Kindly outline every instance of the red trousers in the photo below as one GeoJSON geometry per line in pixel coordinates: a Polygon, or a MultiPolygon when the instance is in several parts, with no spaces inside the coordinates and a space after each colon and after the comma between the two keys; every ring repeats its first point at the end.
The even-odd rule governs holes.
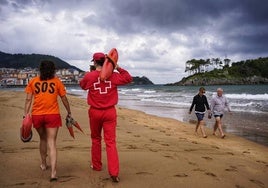
{"type": "Polygon", "coordinates": [[[117,149],[116,144],[116,129],[117,119],[115,106],[107,109],[98,109],[91,107],[88,111],[88,113],[90,121],[90,125],[92,145],[91,152],[91,157],[93,168],[96,170],[101,170],[102,166],[101,157],[102,159],[101,150],[101,142],[102,138],[101,134],[103,128],[104,139],[106,146],[108,169],[110,176],[118,176],[119,172],[119,162],[117,149]]]}

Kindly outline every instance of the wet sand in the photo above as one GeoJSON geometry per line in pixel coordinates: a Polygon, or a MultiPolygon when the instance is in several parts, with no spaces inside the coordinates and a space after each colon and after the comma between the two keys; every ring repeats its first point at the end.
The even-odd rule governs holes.
{"type": "MultiPolygon", "coordinates": [[[[240,136],[247,139],[263,145],[268,146],[268,116],[267,114],[259,113],[251,114],[253,113],[239,112],[234,112],[230,113],[226,112],[224,115],[223,120],[223,129],[225,132],[240,136]]],[[[185,122],[189,122],[195,124],[196,122],[196,117],[194,113],[193,112],[190,116],[186,114],[184,116],[184,120],[185,122]]],[[[214,118],[210,119],[208,119],[206,114],[204,119],[206,122],[206,126],[211,129],[213,128],[215,120],[214,118]]]]}
{"type": "MultiPolygon", "coordinates": [[[[120,176],[121,180],[118,184],[111,182],[107,170],[105,148],[103,143],[103,162],[104,166],[101,172],[91,171],[90,166],[90,150],[91,144],[87,113],[88,106],[85,99],[81,99],[74,96],[68,96],[71,105],[73,117],[79,122],[85,134],[75,131],[75,139],[71,138],[65,125],[60,129],[57,141],[58,155],[58,182],[49,183],[50,169],[42,172],[39,167],[40,159],[38,147],[39,139],[35,129],[33,140],[28,143],[22,143],[19,138],[19,130],[22,119],[25,94],[22,92],[0,91],[0,116],[1,120],[0,129],[0,147],[1,151],[0,162],[0,187],[84,187],[120,187],[124,188],[149,187],[163,187],[167,188],[182,187],[225,187],[247,188],[258,187],[263,188],[268,186],[267,172],[268,168],[268,147],[258,144],[228,133],[225,140],[212,135],[212,130],[207,126],[206,130],[209,136],[205,139],[194,134],[195,125],[168,118],[162,118],[146,114],[139,111],[117,107],[118,116],[117,143],[120,160],[120,176]]],[[[61,104],[63,121],[66,114],[61,104]]]]}

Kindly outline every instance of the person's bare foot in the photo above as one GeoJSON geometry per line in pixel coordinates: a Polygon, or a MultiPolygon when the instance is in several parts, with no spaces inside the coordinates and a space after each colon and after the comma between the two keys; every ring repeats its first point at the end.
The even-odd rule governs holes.
{"type": "Polygon", "coordinates": [[[111,176],[113,182],[118,183],[119,183],[120,180],[118,176],[111,176]]]}
{"type": "Polygon", "coordinates": [[[47,170],[47,165],[43,164],[41,164],[40,167],[41,170],[43,171],[47,170]]]}

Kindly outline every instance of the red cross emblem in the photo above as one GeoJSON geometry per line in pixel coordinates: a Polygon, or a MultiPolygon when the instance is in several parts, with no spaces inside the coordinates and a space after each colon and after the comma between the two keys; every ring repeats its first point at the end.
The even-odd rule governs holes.
{"type": "Polygon", "coordinates": [[[108,89],[112,88],[111,87],[111,81],[105,81],[107,80],[103,81],[100,81],[100,78],[98,78],[98,82],[95,82],[94,85],[94,90],[99,90],[99,93],[102,94],[107,94],[108,89]]]}

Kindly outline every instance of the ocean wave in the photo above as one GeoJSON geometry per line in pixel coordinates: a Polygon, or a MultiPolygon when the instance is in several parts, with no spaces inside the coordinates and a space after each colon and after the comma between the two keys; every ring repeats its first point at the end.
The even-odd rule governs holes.
{"type": "Polygon", "coordinates": [[[268,95],[267,93],[261,94],[249,94],[243,93],[241,94],[225,94],[226,97],[230,99],[239,99],[254,100],[268,100],[268,95]]]}

